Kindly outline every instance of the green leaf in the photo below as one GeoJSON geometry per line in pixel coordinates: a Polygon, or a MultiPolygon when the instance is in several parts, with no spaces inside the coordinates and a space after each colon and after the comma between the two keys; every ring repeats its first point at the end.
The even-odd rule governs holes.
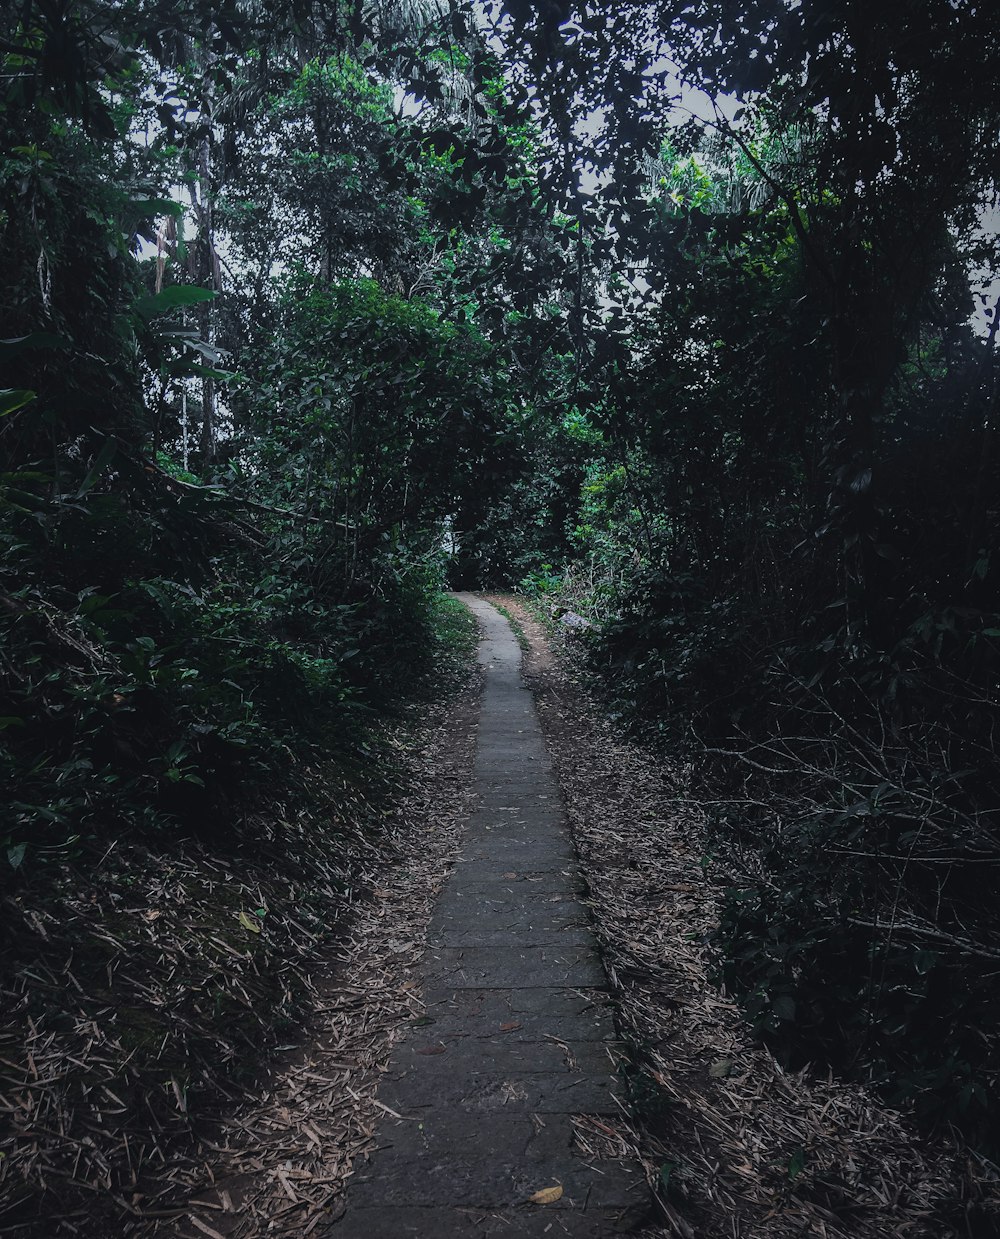
{"type": "Polygon", "coordinates": [[[171,215],[178,218],[184,213],[184,207],[182,203],[174,200],[161,198],[132,200],[128,205],[129,210],[134,216],[145,217],[163,215],[171,215]]]}
{"type": "Polygon", "coordinates": [[[81,598],[77,609],[80,616],[86,616],[104,608],[105,604],[110,600],[111,596],[95,593],[85,593],[81,598]]]}
{"type": "Polygon", "coordinates": [[[78,499],[83,496],[100,480],[117,451],[119,443],[115,437],[108,437],[105,441],[96,461],[88,472],[74,498],[78,499]]]}
{"type": "Polygon", "coordinates": [[[19,868],[24,859],[27,847],[27,844],[22,842],[8,848],[7,853],[7,857],[11,867],[15,869],[19,868]]]}
{"type": "Polygon", "coordinates": [[[9,356],[17,353],[24,349],[53,349],[64,350],[70,348],[70,343],[66,338],[51,332],[33,332],[23,336],[0,339],[0,351],[9,356]]]}
{"type": "Polygon", "coordinates": [[[772,1010],[774,1015],[779,1019],[785,1021],[794,1021],[796,1013],[796,1005],[794,1000],[789,994],[779,994],[774,999],[772,1003],[772,1010]]]}
{"type": "Polygon", "coordinates": [[[146,319],[179,308],[214,300],[217,294],[212,290],[200,286],[177,284],[164,289],[160,293],[148,295],[138,299],[133,305],[133,309],[146,319]]]}
{"type": "Polygon", "coordinates": [[[805,1151],[800,1145],[793,1153],[789,1161],[787,1173],[789,1180],[793,1180],[801,1174],[804,1168],[806,1157],[805,1151]]]}
{"type": "Polygon", "coordinates": [[[14,716],[0,716],[0,731],[1,731],[13,726],[24,726],[24,719],[14,716]]]}
{"type": "Polygon", "coordinates": [[[36,392],[25,389],[0,389],[0,417],[9,415],[36,399],[36,392]]]}
{"type": "Polygon", "coordinates": [[[240,911],[239,918],[240,924],[255,934],[261,934],[261,925],[250,917],[245,911],[240,911]]]}
{"type": "Polygon", "coordinates": [[[668,1193],[670,1188],[670,1182],[673,1171],[677,1168],[678,1163],[672,1162],[665,1162],[660,1166],[658,1176],[660,1185],[664,1193],[668,1193]]]}
{"type": "Polygon", "coordinates": [[[210,378],[223,382],[228,382],[241,376],[236,372],[224,370],[203,365],[199,363],[181,360],[170,363],[163,368],[165,372],[175,377],[197,376],[210,378]]]}

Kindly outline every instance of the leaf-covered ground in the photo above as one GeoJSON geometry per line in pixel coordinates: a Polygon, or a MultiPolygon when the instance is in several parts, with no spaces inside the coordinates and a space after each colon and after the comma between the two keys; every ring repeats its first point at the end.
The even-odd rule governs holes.
{"type": "Polygon", "coordinates": [[[906,1117],[888,1108],[866,1087],[807,1070],[790,1075],[751,1036],[739,1009],[711,980],[712,960],[706,945],[724,888],[740,884],[738,858],[710,854],[704,811],[690,791],[690,770],[662,764],[622,737],[619,727],[592,703],[573,669],[572,636],[554,638],[555,658],[543,628],[515,598],[501,597],[498,601],[518,623],[527,645],[526,669],[574,831],[604,959],[619,1006],[620,1030],[633,1049],[632,1097],[641,1132],[641,1151],[663,1206],[669,1233],[695,1239],[779,1239],[805,1235],[836,1239],[868,1239],[996,1235],[1000,1226],[1000,1187],[993,1167],[955,1146],[924,1143],[906,1117]]]}
{"type": "MultiPolygon", "coordinates": [[[[4,979],[0,1101],[5,1117],[0,1235],[247,1237],[254,1235],[312,1236],[338,1216],[353,1161],[370,1148],[381,1110],[375,1091],[396,1037],[423,1016],[415,972],[436,893],[446,878],[470,804],[479,684],[473,681],[395,746],[410,789],[374,830],[372,806],[355,805],[349,833],[342,803],[337,814],[338,861],[328,861],[331,835],[290,819],[252,862],[223,864],[203,850],[178,847],[168,856],[110,854],[88,886],[71,879],[45,904],[11,899],[4,957],[22,960],[4,979]]],[[[660,1206],[663,1235],[690,1239],[883,1238],[929,1239],[998,1233],[1000,1192],[988,1166],[943,1143],[929,1147],[906,1120],[862,1086],[807,1071],[789,1075],[750,1035],[738,1007],[712,983],[708,940],[721,890],[738,879],[733,859],[709,855],[702,808],[688,793],[689,771],[660,764],[629,742],[587,696],[560,637],[553,641],[516,599],[502,598],[526,645],[526,667],[576,840],[623,1037],[631,1049],[631,1115],[606,1130],[580,1128],[584,1148],[640,1153],[660,1206]]]]}
{"type": "Polygon", "coordinates": [[[224,858],[200,846],[176,844],[157,851],[121,845],[86,873],[67,868],[4,899],[4,937],[0,947],[0,1114],[0,1234],[50,1236],[258,1234],[262,1225],[280,1221],[283,1234],[309,1234],[335,1211],[352,1158],[368,1143],[376,1115],[374,1089],[397,1026],[419,1015],[407,974],[420,950],[420,931],[444,874],[466,806],[478,688],[474,678],[415,729],[401,727],[384,752],[406,794],[373,805],[319,768],[310,773],[315,794],[311,806],[263,805],[254,849],[224,858]]]}
{"type": "Polygon", "coordinates": [[[389,821],[378,860],[367,872],[365,888],[333,950],[309,976],[309,1004],[302,1029],[273,1064],[263,1090],[251,1094],[202,1136],[195,1153],[178,1166],[174,1194],[184,1205],[180,1216],[133,1233],[177,1235],[190,1239],[213,1233],[241,1239],[264,1232],[303,1237],[340,1215],[345,1183],[355,1159],[372,1147],[375,1124],[384,1109],[374,1095],[393,1044],[402,1031],[424,1014],[414,973],[423,951],[426,925],[457,848],[462,822],[470,811],[471,775],[478,707],[478,682],[471,682],[462,693],[434,715],[412,741],[409,757],[410,787],[389,821]]]}

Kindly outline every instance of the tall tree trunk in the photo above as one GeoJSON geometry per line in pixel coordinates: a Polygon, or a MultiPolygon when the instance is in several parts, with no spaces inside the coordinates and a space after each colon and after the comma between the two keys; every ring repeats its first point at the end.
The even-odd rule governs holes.
{"type": "Polygon", "coordinates": [[[997,329],[1000,322],[1000,298],[998,298],[990,324],[986,347],[985,365],[988,369],[979,461],[976,480],[970,504],[968,524],[967,559],[970,566],[977,560],[985,519],[986,499],[989,488],[993,463],[996,420],[1000,395],[1000,385],[997,381],[996,350],[997,329]]]}
{"type": "MultiPolygon", "coordinates": [[[[199,197],[200,201],[199,246],[203,264],[200,282],[208,285],[215,293],[219,291],[219,265],[214,245],[213,197],[212,178],[212,129],[207,128],[199,146],[199,197]]],[[[202,410],[201,453],[203,465],[211,463],[215,458],[217,447],[217,427],[216,386],[213,378],[205,375],[202,379],[202,410]]],[[[211,345],[214,341],[213,311],[211,303],[207,302],[200,308],[201,334],[204,343],[211,345]]],[[[202,106],[203,123],[211,125],[212,107],[210,94],[206,93],[202,106]]]]}

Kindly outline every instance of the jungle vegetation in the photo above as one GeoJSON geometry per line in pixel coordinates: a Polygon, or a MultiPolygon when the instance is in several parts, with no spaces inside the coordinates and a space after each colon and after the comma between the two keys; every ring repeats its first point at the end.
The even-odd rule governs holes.
{"type": "Polygon", "coordinates": [[[192,836],[220,849],[253,846],[251,806],[270,794],[309,796],[301,772],[322,759],[354,788],[383,778],[380,727],[428,688],[444,643],[440,596],[446,585],[516,587],[591,617],[587,664],[626,728],[698,763],[720,849],[739,849],[755,879],[729,892],[717,939],[720,976],[788,1063],[819,1062],[876,1080],[892,1099],[996,1152],[1000,1007],[1000,768],[995,751],[1000,655],[996,193],[1000,161],[1000,24],[978,0],[741,0],[476,5],[352,0],[19,0],[0,15],[0,864],[11,900],[69,866],[84,870],[124,836],[155,849],[192,836]]]}

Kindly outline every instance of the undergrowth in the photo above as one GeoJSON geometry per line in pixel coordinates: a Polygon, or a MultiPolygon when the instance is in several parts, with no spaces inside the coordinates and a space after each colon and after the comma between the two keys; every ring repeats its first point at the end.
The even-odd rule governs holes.
{"type": "Polygon", "coordinates": [[[413,759],[410,736],[429,702],[442,702],[468,680],[479,632],[471,614],[451,597],[429,597],[430,655],[413,681],[406,719],[367,725],[364,762],[353,767],[313,749],[291,764],[291,772],[240,806],[212,833],[159,829],[84,836],[68,847],[17,869],[17,884],[0,901],[0,1099],[11,1120],[0,1146],[0,1224],[39,1237],[58,1233],[61,1220],[76,1234],[124,1233],[145,1214],[169,1201],[169,1184],[158,1180],[156,1168],[255,1083],[274,1048],[298,1039],[310,1005],[310,971],[334,946],[342,920],[373,883],[385,858],[384,826],[413,759]]]}
{"type": "MultiPolygon", "coordinates": [[[[919,636],[900,646],[888,667],[873,657],[838,661],[831,655],[821,677],[792,643],[748,659],[751,638],[730,606],[696,604],[698,587],[675,577],[653,597],[638,583],[616,614],[583,636],[571,634],[564,645],[613,718],[654,752],[684,757],[694,774],[690,793],[706,806],[714,870],[728,882],[713,940],[719,984],[740,1001],[753,1028],[788,1068],[814,1066],[876,1083],[890,1104],[912,1112],[928,1130],[958,1129],[982,1157],[996,1158],[1000,1086],[996,1064],[1000,1004],[991,874],[997,861],[995,815],[1000,786],[995,756],[986,741],[993,703],[974,688],[993,652],[971,640],[965,645],[966,677],[922,655],[919,636]],[[906,705],[884,691],[891,673],[906,683],[906,705]]],[[[527,605],[551,630],[554,606],[588,611],[587,594],[571,571],[559,589],[537,590],[527,605]]]]}

